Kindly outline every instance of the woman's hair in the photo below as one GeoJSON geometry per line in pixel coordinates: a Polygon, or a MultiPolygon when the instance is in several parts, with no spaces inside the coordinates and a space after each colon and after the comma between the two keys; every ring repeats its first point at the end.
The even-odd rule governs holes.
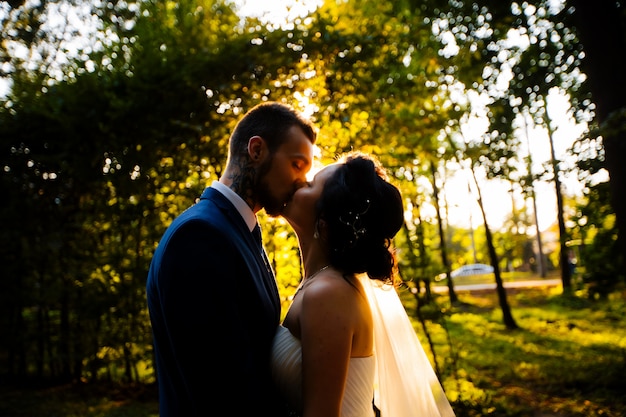
{"type": "Polygon", "coordinates": [[[330,264],[347,274],[366,273],[372,278],[387,281],[392,280],[396,266],[395,254],[391,245],[393,238],[403,225],[404,217],[402,198],[398,189],[388,182],[385,170],[375,157],[357,152],[352,152],[344,155],[338,168],[326,182],[321,196],[316,205],[317,218],[323,220],[326,225],[326,239],[330,249],[330,264]]]}
{"type": "Polygon", "coordinates": [[[248,111],[238,123],[233,132],[230,139],[230,154],[237,159],[247,154],[247,148],[249,139],[254,136],[260,136],[266,141],[269,151],[273,153],[286,141],[288,130],[293,126],[299,126],[313,144],[315,144],[317,133],[311,122],[290,106],[276,102],[266,102],[257,105],[248,111]]]}

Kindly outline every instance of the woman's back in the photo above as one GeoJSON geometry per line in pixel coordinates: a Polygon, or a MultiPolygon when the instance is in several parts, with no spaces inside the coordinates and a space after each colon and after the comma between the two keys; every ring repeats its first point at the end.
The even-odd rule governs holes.
{"type": "MultiPolygon", "coordinates": [[[[274,379],[281,393],[285,396],[296,412],[301,413],[302,409],[302,354],[300,341],[283,326],[279,326],[274,341],[272,352],[272,371],[274,379]]],[[[375,357],[372,355],[367,357],[358,357],[350,358],[346,383],[341,408],[341,417],[370,417],[374,416],[372,404],[375,369],[375,357]]]]}
{"type": "Polygon", "coordinates": [[[274,342],[273,363],[279,384],[285,390],[291,393],[293,404],[307,409],[305,415],[330,417],[335,416],[371,416],[374,387],[375,361],[373,354],[373,327],[370,306],[361,283],[355,276],[345,276],[335,269],[326,267],[302,281],[302,286],[296,294],[283,323],[285,330],[280,329],[274,342]],[[306,393],[299,397],[298,392],[306,393]]]}

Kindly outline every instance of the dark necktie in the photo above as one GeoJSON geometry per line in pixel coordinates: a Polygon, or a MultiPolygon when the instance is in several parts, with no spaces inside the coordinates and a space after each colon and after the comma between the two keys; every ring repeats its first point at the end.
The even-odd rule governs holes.
{"type": "Polygon", "coordinates": [[[262,243],[262,235],[260,227],[258,223],[257,223],[253,229],[252,234],[260,252],[267,270],[271,272],[272,270],[270,265],[262,243]]]}
{"type": "Polygon", "coordinates": [[[262,236],[260,227],[258,223],[257,223],[253,229],[252,232],[255,241],[261,250],[262,250],[263,246],[262,245],[262,236]]]}

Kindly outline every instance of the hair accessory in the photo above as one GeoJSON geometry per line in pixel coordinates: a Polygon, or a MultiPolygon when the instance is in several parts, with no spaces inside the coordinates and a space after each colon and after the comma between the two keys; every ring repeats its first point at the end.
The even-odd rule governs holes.
{"type": "Polygon", "coordinates": [[[353,246],[367,231],[366,227],[361,227],[361,216],[365,214],[369,210],[370,206],[370,199],[365,200],[366,205],[364,210],[356,213],[349,210],[346,215],[339,216],[339,221],[345,225],[351,228],[353,233],[353,237],[348,242],[348,246],[353,246]]]}

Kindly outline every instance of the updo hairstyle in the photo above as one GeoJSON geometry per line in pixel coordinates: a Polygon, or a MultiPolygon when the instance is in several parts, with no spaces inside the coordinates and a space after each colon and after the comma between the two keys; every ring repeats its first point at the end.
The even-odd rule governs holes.
{"type": "Polygon", "coordinates": [[[392,240],[402,226],[404,219],[402,198],[398,189],[388,182],[385,170],[375,157],[357,152],[346,153],[340,161],[339,167],[326,182],[320,198],[316,206],[317,217],[326,223],[326,241],[330,249],[330,264],[348,274],[367,273],[370,278],[385,281],[392,280],[396,264],[395,254],[391,246],[392,240]]]}

